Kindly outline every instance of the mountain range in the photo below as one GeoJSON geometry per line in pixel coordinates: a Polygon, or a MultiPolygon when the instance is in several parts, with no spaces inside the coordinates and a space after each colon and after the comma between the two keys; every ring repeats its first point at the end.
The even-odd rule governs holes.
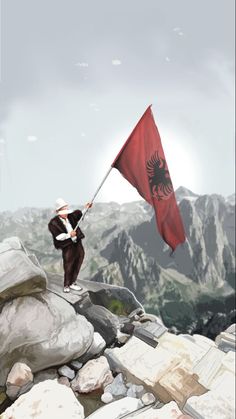
{"type": "MultiPolygon", "coordinates": [[[[235,322],[235,209],[235,195],[225,198],[220,195],[198,195],[182,186],[175,191],[186,233],[186,243],[177,247],[173,255],[158,233],[152,207],[144,201],[140,201],[123,204],[112,203],[95,203],[81,225],[86,237],[84,241],[86,256],[80,278],[128,287],[136,296],[149,312],[161,316],[166,325],[175,332],[198,332],[213,337],[229,324],[235,322]]],[[[34,253],[45,270],[55,272],[62,272],[61,254],[53,248],[51,237],[46,225],[53,214],[50,209],[24,208],[14,212],[7,211],[0,213],[0,225],[1,237],[18,236],[30,253],[34,253]]]]}

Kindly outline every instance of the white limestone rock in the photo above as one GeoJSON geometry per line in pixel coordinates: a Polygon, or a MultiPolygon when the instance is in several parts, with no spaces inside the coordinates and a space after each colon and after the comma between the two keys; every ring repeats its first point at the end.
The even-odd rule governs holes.
{"type": "Polygon", "coordinates": [[[36,385],[27,393],[21,396],[1,415],[1,419],[24,419],[28,418],[47,419],[51,418],[62,419],[84,419],[84,411],[83,407],[76,398],[73,393],[73,391],[65,386],[58,384],[56,380],[47,380],[36,385]]]}
{"type": "Polygon", "coordinates": [[[89,361],[80,369],[75,378],[71,383],[71,386],[74,391],[78,391],[80,393],[88,393],[98,389],[104,388],[107,385],[113,381],[113,378],[107,359],[103,356],[89,361]]]}
{"type": "Polygon", "coordinates": [[[162,407],[158,409],[157,409],[150,407],[149,409],[143,410],[136,414],[127,416],[126,419],[133,419],[131,418],[138,419],[191,419],[192,417],[188,415],[183,414],[176,403],[172,401],[162,407]]]}
{"type": "Polygon", "coordinates": [[[119,400],[113,402],[103,407],[102,407],[87,417],[87,419],[118,419],[129,413],[134,411],[142,407],[142,403],[138,399],[134,398],[126,397],[119,400]]]}
{"type": "Polygon", "coordinates": [[[62,364],[80,356],[85,353],[90,346],[93,340],[93,327],[83,316],[76,314],[74,308],[63,299],[48,291],[36,295],[20,297],[5,303],[0,314],[0,334],[1,338],[0,353],[0,386],[5,384],[6,378],[11,366],[17,361],[24,362],[31,368],[32,372],[36,372],[44,369],[50,366],[62,364]]]}
{"type": "Polygon", "coordinates": [[[212,380],[220,369],[225,353],[221,351],[217,348],[215,347],[211,347],[208,351],[196,365],[194,366],[193,371],[195,373],[199,376],[199,380],[198,381],[208,389],[210,389],[210,384],[212,380]]]}
{"type": "Polygon", "coordinates": [[[133,377],[151,387],[155,387],[155,385],[160,379],[167,372],[182,362],[183,358],[177,354],[170,351],[158,345],[155,349],[136,337],[132,336],[128,342],[122,348],[106,349],[104,354],[108,359],[112,369],[119,371],[123,371],[128,378],[133,377]]]}
{"type": "Polygon", "coordinates": [[[228,402],[228,400],[217,391],[212,390],[200,396],[193,396],[189,399],[185,405],[183,411],[195,417],[200,417],[206,419],[233,419],[235,412],[235,405],[228,402]]]}

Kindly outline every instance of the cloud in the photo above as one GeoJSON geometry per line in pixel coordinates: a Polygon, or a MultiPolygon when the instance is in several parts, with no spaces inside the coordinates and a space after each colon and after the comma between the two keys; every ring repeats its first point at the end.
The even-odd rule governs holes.
{"type": "Polygon", "coordinates": [[[117,59],[113,59],[112,61],[112,65],[117,66],[121,65],[121,63],[122,65],[121,60],[117,59]]]}
{"type": "Polygon", "coordinates": [[[173,32],[177,33],[179,36],[183,36],[184,34],[184,33],[180,27],[175,27],[174,29],[173,27],[173,32]]]}
{"type": "Polygon", "coordinates": [[[2,138],[0,138],[0,144],[5,144],[5,140],[2,138]]]}
{"type": "Polygon", "coordinates": [[[33,135],[29,135],[27,138],[27,141],[30,142],[35,142],[39,139],[37,137],[33,135]]]}
{"type": "Polygon", "coordinates": [[[165,60],[168,62],[170,62],[170,58],[167,56],[166,55],[165,60]]]}
{"type": "Polygon", "coordinates": [[[84,62],[79,62],[75,64],[76,66],[85,68],[89,66],[88,63],[84,62]]]}

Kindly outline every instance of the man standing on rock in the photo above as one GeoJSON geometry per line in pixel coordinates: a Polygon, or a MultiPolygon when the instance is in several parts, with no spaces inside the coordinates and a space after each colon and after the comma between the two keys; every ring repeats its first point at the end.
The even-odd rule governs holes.
{"type": "MultiPolygon", "coordinates": [[[[48,227],[53,237],[54,245],[56,249],[62,249],[62,253],[64,272],[64,292],[67,293],[71,290],[80,291],[83,289],[76,284],[76,282],[84,257],[84,249],[82,244],[82,240],[85,236],[79,227],[76,228],[77,223],[81,218],[83,214],[80,210],[71,211],[69,208],[68,203],[61,198],[56,201],[55,209],[57,215],[50,220],[48,227]]],[[[91,208],[92,204],[88,203],[85,209],[91,208]]]]}

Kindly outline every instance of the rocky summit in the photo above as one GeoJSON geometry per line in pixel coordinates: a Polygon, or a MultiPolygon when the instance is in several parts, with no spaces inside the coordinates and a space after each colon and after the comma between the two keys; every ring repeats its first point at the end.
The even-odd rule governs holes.
{"type": "MultiPolygon", "coordinates": [[[[199,284],[173,269],[161,266],[150,256],[145,255],[127,232],[120,232],[113,240],[113,247],[109,257],[111,262],[103,272],[105,283],[98,281],[78,280],[82,290],[66,294],[62,292],[63,275],[45,271],[33,254],[26,250],[21,240],[16,237],[5,239],[0,244],[0,419],[27,419],[33,417],[37,419],[57,418],[104,419],[200,419],[230,419],[234,417],[235,401],[235,364],[236,334],[235,323],[224,329],[213,340],[198,333],[178,333],[167,326],[161,317],[147,311],[135,295],[136,290],[142,299],[147,297],[141,286],[146,287],[148,277],[152,287],[158,277],[158,293],[166,299],[169,286],[169,300],[173,295],[172,283],[177,294],[178,287],[188,299],[199,294],[199,284]],[[119,285],[111,285],[114,271],[119,278],[119,285]],[[122,246],[129,259],[122,262],[122,246]],[[135,263],[137,257],[140,261],[139,265],[135,263]],[[115,261],[114,254],[120,255],[115,261]],[[125,288],[128,282],[131,289],[125,288]],[[195,288],[191,289],[190,280],[195,288]]],[[[184,317],[185,305],[175,315],[184,317]]]]}

